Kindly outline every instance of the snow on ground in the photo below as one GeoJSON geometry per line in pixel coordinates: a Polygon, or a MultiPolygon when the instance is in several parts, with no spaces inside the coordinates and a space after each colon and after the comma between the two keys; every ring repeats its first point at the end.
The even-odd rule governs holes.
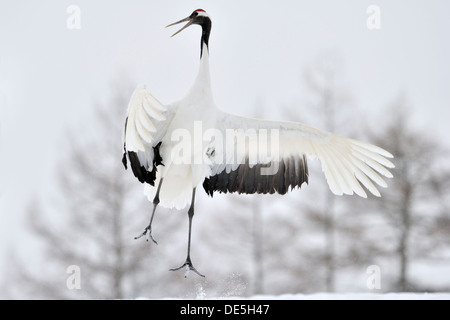
{"type": "MultiPolygon", "coordinates": [[[[450,300],[450,293],[316,293],[312,294],[293,294],[271,295],[258,295],[246,297],[213,297],[209,298],[203,295],[196,296],[198,300],[450,300]]],[[[166,298],[162,300],[180,300],[180,298],[166,298]]],[[[139,300],[148,298],[140,297],[139,300]]]]}
{"type": "Polygon", "coordinates": [[[277,296],[263,295],[250,297],[247,299],[268,300],[450,300],[450,293],[316,293],[314,294],[285,294],[277,296]]]}

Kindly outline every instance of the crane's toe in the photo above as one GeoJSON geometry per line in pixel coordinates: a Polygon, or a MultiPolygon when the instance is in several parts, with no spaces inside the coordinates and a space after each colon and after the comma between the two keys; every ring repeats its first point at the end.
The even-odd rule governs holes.
{"type": "Polygon", "coordinates": [[[177,268],[170,269],[169,271],[176,271],[182,269],[183,267],[186,269],[185,274],[185,278],[187,278],[189,274],[189,271],[193,271],[194,272],[198,275],[202,277],[206,277],[204,275],[198,272],[194,266],[193,266],[191,261],[189,257],[186,260],[186,262],[184,264],[177,268]]]}
{"type": "Polygon", "coordinates": [[[134,239],[138,239],[144,236],[146,237],[146,241],[152,240],[155,244],[158,244],[156,240],[154,240],[153,236],[152,238],[152,234],[151,227],[146,227],[144,230],[144,232],[138,236],[134,237],[134,239]]]}

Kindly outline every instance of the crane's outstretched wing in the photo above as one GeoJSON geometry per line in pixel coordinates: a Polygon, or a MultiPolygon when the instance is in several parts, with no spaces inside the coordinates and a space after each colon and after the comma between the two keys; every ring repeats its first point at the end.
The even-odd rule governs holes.
{"type": "Polygon", "coordinates": [[[144,85],[139,85],[133,93],[130,99],[125,123],[124,138],[124,152],[122,162],[127,170],[127,157],[129,161],[133,172],[137,179],[142,183],[146,182],[153,185],[156,178],[156,168],[162,161],[159,151],[162,139],[172,118],[174,113],[151,95],[144,85]]]}
{"type": "Polygon", "coordinates": [[[299,187],[309,179],[307,160],[317,158],[321,161],[322,168],[331,191],[337,195],[357,193],[360,197],[368,197],[361,184],[376,196],[381,196],[373,182],[382,187],[388,187],[380,174],[391,179],[392,175],[386,168],[394,168],[393,163],[387,159],[393,157],[390,153],[376,146],[323,131],[299,123],[270,121],[250,119],[222,113],[218,119],[218,128],[226,138],[222,147],[215,143],[217,147],[222,148],[212,160],[211,171],[211,176],[205,179],[203,185],[206,192],[212,196],[215,191],[221,192],[256,193],[286,193],[290,188],[299,187]],[[241,146],[245,140],[245,147],[241,146]]]}

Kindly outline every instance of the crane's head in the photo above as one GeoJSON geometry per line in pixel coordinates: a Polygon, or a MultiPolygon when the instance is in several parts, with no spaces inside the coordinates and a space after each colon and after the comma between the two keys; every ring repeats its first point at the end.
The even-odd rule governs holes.
{"type": "Polygon", "coordinates": [[[185,25],[179,30],[170,37],[172,37],[179,33],[183,30],[192,25],[195,24],[202,26],[203,30],[208,30],[208,34],[211,27],[211,20],[208,14],[202,9],[198,9],[194,11],[193,11],[191,15],[188,17],[174,23],[168,25],[165,27],[169,27],[180,23],[187,22],[187,24],[185,25]]]}

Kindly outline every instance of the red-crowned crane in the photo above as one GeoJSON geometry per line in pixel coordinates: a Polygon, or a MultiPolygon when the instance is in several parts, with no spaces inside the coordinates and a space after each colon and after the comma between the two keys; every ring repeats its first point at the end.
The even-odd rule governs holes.
{"type": "Polygon", "coordinates": [[[190,203],[188,211],[189,223],[187,256],[183,265],[170,271],[186,268],[186,277],[190,270],[202,276],[194,267],[190,257],[192,224],[196,189],[201,182],[206,193],[212,196],[214,192],[251,194],[258,193],[275,193],[284,194],[295,187],[299,187],[309,179],[307,159],[318,158],[331,191],[336,195],[355,194],[366,198],[366,189],[376,196],[380,194],[373,182],[382,187],[388,187],[380,175],[391,178],[392,174],[386,169],[395,167],[387,158],[393,157],[390,153],[376,146],[316,129],[300,123],[269,121],[245,118],[225,113],[217,108],[211,92],[209,67],[209,39],[211,28],[211,19],[203,9],[197,9],[188,17],[167,26],[188,22],[174,36],[191,25],[200,25],[202,29],[199,72],[193,85],[183,99],[165,106],[152,96],[144,85],[138,85],[131,97],[125,122],[123,163],[126,169],[128,161],[136,178],[146,185],[147,196],[154,201],[149,224],[136,239],[143,236],[156,242],[152,236],[152,221],[158,205],[182,209],[190,203]]]}

